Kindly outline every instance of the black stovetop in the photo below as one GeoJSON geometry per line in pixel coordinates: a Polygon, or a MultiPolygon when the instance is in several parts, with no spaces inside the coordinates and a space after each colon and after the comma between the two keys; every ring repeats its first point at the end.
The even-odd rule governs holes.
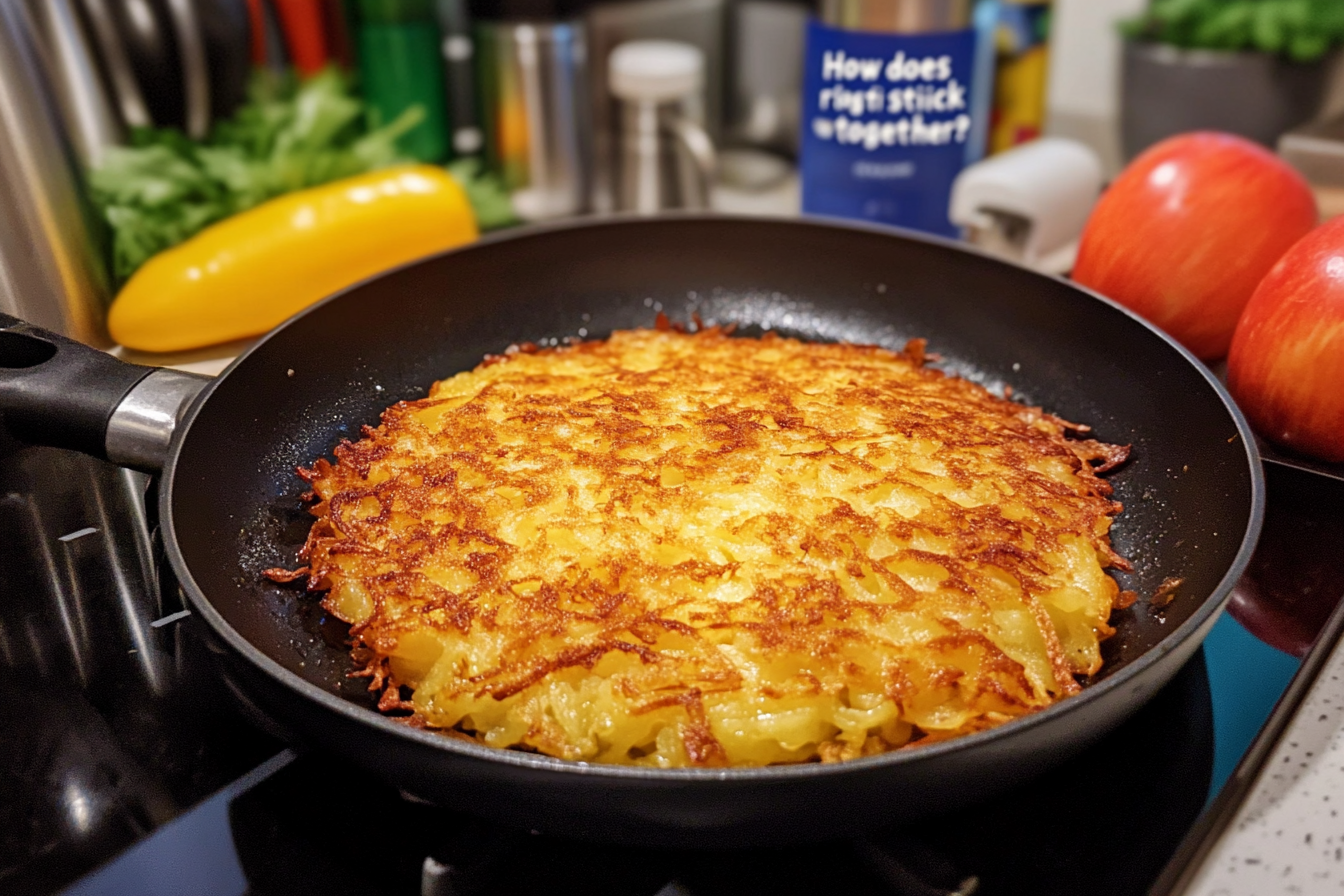
{"type": "MultiPolygon", "coordinates": [[[[1214,723],[1204,657],[1200,653],[1141,713],[1089,750],[1040,778],[977,806],[903,828],[874,831],[863,840],[819,843],[768,850],[682,851],[616,848],[513,831],[405,798],[392,787],[321,754],[296,752],[265,731],[265,721],[244,716],[212,671],[208,650],[171,586],[161,588],[143,502],[146,478],[64,452],[20,447],[0,439],[0,823],[0,892],[104,894],[426,894],[432,896],[561,892],[650,896],[821,893],[871,894],[1042,893],[1136,894],[1146,891],[1206,802],[1213,763],[1214,723]]],[[[1271,501],[1270,536],[1299,543],[1310,526],[1315,489],[1280,485],[1281,510],[1271,501]]]]}

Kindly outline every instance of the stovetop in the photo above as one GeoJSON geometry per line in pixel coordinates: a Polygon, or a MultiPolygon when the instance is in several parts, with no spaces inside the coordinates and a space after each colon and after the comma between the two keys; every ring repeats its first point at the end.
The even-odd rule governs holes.
{"type": "Polygon", "coordinates": [[[199,829],[173,846],[146,852],[85,881],[73,891],[79,895],[172,892],[217,896],[251,894],[424,894],[428,896],[474,896],[478,894],[581,893],[599,896],[723,896],[845,893],[853,896],[1081,892],[1106,896],[1143,892],[1204,804],[1212,756],[1209,692],[1202,662],[1195,660],[1143,711],[1102,744],[1034,782],[968,810],[910,827],[876,831],[864,839],[771,849],[698,851],[615,848],[502,829],[467,816],[408,801],[393,788],[319,754],[300,755],[265,777],[184,818],[199,829]],[[215,856],[212,876],[175,890],[144,889],[145,881],[183,880],[204,854],[215,856]]]}
{"type": "Polygon", "coordinates": [[[173,595],[160,595],[143,497],[148,478],[63,451],[22,448],[0,440],[0,721],[0,893],[51,892],[110,858],[281,749],[282,744],[237,719],[189,627],[162,620],[181,608],[173,595]]]}
{"type": "Polygon", "coordinates": [[[1239,620],[1222,620],[1208,646],[1137,716],[1095,746],[1044,776],[971,808],[851,841],[829,841],[769,850],[682,851],[609,847],[514,831],[406,798],[392,787],[321,754],[288,748],[255,717],[244,715],[211,670],[211,657],[171,584],[157,581],[156,547],[145,509],[147,478],[64,452],[21,447],[0,437],[0,812],[0,892],[103,894],[425,894],[431,896],[549,892],[659,896],[822,893],[877,894],[1142,893],[1158,875],[1291,674],[1295,662],[1284,650],[1299,650],[1344,588],[1344,550],[1337,550],[1344,485],[1272,467],[1266,544],[1232,605],[1239,620]]]}

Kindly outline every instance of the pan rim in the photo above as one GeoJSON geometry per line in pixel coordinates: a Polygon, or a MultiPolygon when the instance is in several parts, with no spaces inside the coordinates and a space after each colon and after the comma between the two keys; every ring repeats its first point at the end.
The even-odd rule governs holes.
{"type": "Polygon", "coordinates": [[[1123,687],[1185,643],[1200,628],[1213,624],[1249,563],[1263,525],[1266,497],[1263,467],[1254,434],[1234,400],[1210,369],[1169,335],[1115,301],[1061,277],[1043,274],[946,238],[881,225],[807,216],[798,219],[696,212],[683,212],[652,217],[622,214],[533,226],[488,235],[473,243],[406,263],[355,283],[288,318],[239,356],[196,397],[176,428],[159,488],[159,514],[165,552],[191,609],[239,656],[273,681],[356,724],[371,726],[383,733],[464,759],[487,761],[539,773],[586,776],[633,782],[678,784],[713,781],[751,782],[811,778],[935,760],[946,754],[1015,737],[1123,687]],[[1109,677],[1041,710],[995,727],[915,749],[905,749],[833,763],[803,763],[762,767],[702,768],[658,768],[585,762],[491,747],[411,727],[330,692],[300,677],[254,646],[225,620],[194,580],[178,545],[173,511],[174,481],[181,448],[198,416],[219,384],[282,330],[307,315],[370,282],[408,268],[462,252],[571,230],[697,222],[806,226],[898,238],[970,254],[1062,284],[1122,313],[1172,348],[1197,371],[1214,392],[1234,424],[1246,455],[1251,496],[1247,525],[1233,560],[1222,578],[1191,616],[1133,661],[1109,677]]]}

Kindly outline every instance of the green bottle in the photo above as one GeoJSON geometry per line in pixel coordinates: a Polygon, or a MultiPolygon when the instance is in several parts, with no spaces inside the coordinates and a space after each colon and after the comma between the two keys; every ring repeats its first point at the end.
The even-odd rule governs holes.
{"type": "Polygon", "coordinates": [[[425,117],[414,128],[399,139],[399,146],[406,154],[420,161],[436,163],[445,161],[449,155],[448,126],[439,34],[433,0],[357,0],[357,58],[363,95],[385,123],[391,121],[411,106],[420,106],[425,117]]]}

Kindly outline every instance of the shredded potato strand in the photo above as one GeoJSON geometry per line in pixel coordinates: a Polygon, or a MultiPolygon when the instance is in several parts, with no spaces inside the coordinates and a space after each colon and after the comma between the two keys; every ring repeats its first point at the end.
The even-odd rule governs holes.
{"type": "Polygon", "coordinates": [[[735,766],[851,758],[977,731],[1035,711],[1079,690],[1076,677],[1096,673],[1118,587],[1103,569],[1123,565],[1106,536],[1117,505],[1089,462],[1120,463],[1125,449],[1065,437],[1079,427],[923,366],[922,341],[899,353],[865,346],[809,344],[782,338],[742,339],[713,328],[692,334],[661,330],[618,332],[605,341],[514,352],[435,385],[427,399],[390,407],[379,426],[308,471],[317,519],[304,552],[311,589],[326,590],[325,607],[350,624],[356,653],[389,710],[495,747],[523,748],[574,760],[673,766],[735,766]]]}

